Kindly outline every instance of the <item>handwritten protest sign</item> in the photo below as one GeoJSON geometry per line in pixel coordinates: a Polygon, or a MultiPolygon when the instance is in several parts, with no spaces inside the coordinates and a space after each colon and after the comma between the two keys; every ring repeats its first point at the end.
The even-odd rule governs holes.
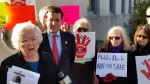
{"type": "Polygon", "coordinates": [[[138,78],[137,76],[138,80],[138,84],[146,84],[150,84],[150,55],[146,56],[136,56],[136,62],[137,74],[138,78]],[[143,82],[144,80],[144,83],[143,82]]]}
{"type": "Polygon", "coordinates": [[[6,4],[4,3],[0,3],[0,28],[2,25],[2,27],[6,25],[6,4]]]}
{"type": "Polygon", "coordinates": [[[68,6],[60,6],[60,7],[62,10],[64,14],[62,21],[62,23],[67,22],[69,24],[74,24],[74,23],[78,18],[79,20],[79,6],[77,5],[70,5],[68,6]]]}
{"type": "Polygon", "coordinates": [[[100,77],[104,77],[109,73],[111,73],[115,75],[116,76],[123,77],[127,77],[127,53],[100,53],[102,52],[98,53],[97,57],[96,70],[96,74],[100,76],[100,77]]]}
{"type": "Polygon", "coordinates": [[[76,51],[75,62],[82,62],[91,61],[92,59],[95,55],[95,32],[85,32],[83,33],[74,33],[74,35],[76,38],[76,51]]]}

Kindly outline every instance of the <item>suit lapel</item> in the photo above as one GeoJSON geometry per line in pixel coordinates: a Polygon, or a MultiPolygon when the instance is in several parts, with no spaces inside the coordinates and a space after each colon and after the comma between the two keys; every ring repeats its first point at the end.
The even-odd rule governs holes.
{"type": "Polygon", "coordinates": [[[64,61],[63,59],[65,50],[67,49],[65,49],[66,47],[65,41],[66,42],[67,41],[66,37],[62,31],[60,31],[61,37],[62,48],[61,57],[59,62],[61,62],[59,63],[60,65],[63,60],[64,61]]]}
{"type": "Polygon", "coordinates": [[[53,54],[52,53],[50,46],[48,35],[49,34],[45,33],[43,35],[43,41],[42,46],[44,46],[43,50],[44,48],[44,51],[51,53],[49,54],[53,54]]]}

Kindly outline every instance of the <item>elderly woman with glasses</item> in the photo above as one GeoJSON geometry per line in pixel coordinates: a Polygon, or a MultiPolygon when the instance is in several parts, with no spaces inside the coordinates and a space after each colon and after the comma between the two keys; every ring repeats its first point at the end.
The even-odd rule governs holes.
{"type": "Polygon", "coordinates": [[[85,18],[79,18],[81,19],[77,20],[73,26],[73,30],[74,34],[76,32],[87,32],[91,31],[91,23],[85,18]]]}
{"type": "Polygon", "coordinates": [[[143,25],[145,26],[141,25],[142,26],[138,26],[136,32],[135,30],[134,38],[134,42],[132,46],[133,57],[135,58],[133,58],[134,60],[132,64],[134,64],[131,66],[133,66],[135,71],[132,72],[135,72],[131,74],[133,74],[133,80],[131,84],[137,84],[137,75],[136,70],[136,66],[135,62],[136,64],[135,57],[137,56],[150,55],[150,25],[143,25]]]}
{"type": "MultiPolygon", "coordinates": [[[[92,61],[87,61],[89,62],[75,62],[73,68],[73,76],[72,80],[74,81],[73,84],[94,84],[94,67],[92,61]]],[[[87,21],[89,20],[85,18],[81,18],[77,20],[73,26],[73,33],[89,32],[91,31],[91,25],[89,21],[87,21]]]]}
{"type": "Polygon", "coordinates": [[[129,72],[128,74],[130,67],[129,69],[130,64],[129,66],[129,60],[128,60],[130,57],[130,41],[124,29],[120,26],[115,26],[111,28],[110,29],[107,34],[106,38],[104,42],[104,49],[103,47],[100,51],[101,54],[101,52],[116,53],[127,53],[127,68],[128,66],[127,71],[127,77],[118,77],[111,73],[106,73],[108,74],[104,77],[101,77],[97,76],[99,80],[99,84],[129,84],[128,77],[129,79],[129,72]]]}

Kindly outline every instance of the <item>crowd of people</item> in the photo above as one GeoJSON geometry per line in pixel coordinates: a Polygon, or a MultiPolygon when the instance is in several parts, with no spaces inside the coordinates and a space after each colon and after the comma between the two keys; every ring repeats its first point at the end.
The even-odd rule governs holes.
{"type": "MultiPolygon", "coordinates": [[[[58,75],[59,72],[63,72],[65,76],[69,76],[72,82],[71,84],[138,84],[137,81],[138,81],[137,77],[136,62],[135,57],[140,56],[149,55],[150,53],[150,8],[147,8],[146,14],[147,22],[148,24],[138,26],[135,32],[133,42],[131,42],[126,32],[123,27],[119,26],[115,26],[111,27],[106,36],[103,47],[99,51],[95,45],[95,57],[90,61],[82,63],[83,62],[74,62],[75,57],[76,53],[76,49],[75,36],[71,33],[92,32],[91,22],[86,18],[81,18],[74,23],[73,28],[73,32],[71,32],[70,27],[66,22],[61,26],[63,16],[63,12],[59,7],[55,6],[44,6],[39,12],[38,20],[36,24],[32,24],[30,21],[16,24],[11,32],[8,36],[8,31],[3,30],[2,35],[4,42],[9,48],[18,50],[18,52],[8,57],[1,62],[0,69],[0,84],[6,84],[7,78],[7,72],[9,67],[16,66],[41,74],[39,79],[38,84],[59,84],[60,79],[58,75]],[[106,76],[102,77],[95,75],[96,69],[97,58],[97,54],[102,52],[109,53],[127,53],[127,77],[121,77],[117,76],[111,72],[106,74],[106,76]],[[98,80],[98,83],[94,81],[98,80]]],[[[146,72],[141,72],[144,73],[146,72]]]]}

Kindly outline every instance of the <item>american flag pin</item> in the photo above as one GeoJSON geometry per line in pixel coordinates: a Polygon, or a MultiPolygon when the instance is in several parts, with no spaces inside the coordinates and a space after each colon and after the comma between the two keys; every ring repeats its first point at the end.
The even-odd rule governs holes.
{"type": "Polygon", "coordinates": [[[68,44],[67,40],[66,42],[65,40],[65,44],[68,44]]]}

